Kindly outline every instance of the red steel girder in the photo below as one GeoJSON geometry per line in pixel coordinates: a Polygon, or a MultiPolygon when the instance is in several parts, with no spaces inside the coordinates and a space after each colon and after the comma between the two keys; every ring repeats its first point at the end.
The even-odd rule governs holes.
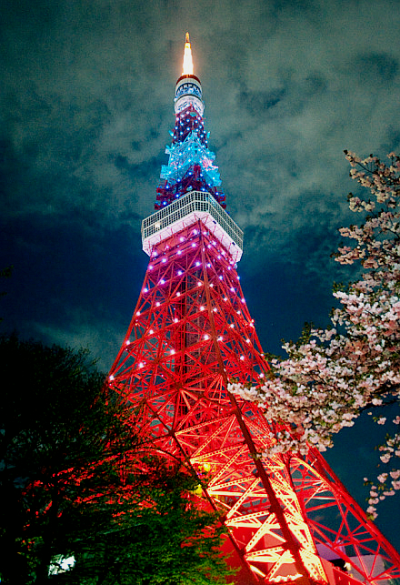
{"type": "MultiPolygon", "coordinates": [[[[208,485],[202,494],[220,514],[230,532],[230,544],[246,571],[245,583],[273,583],[287,581],[327,583],[327,574],[323,551],[328,550],[351,566],[356,578],[367,583],[382,583],[400,576],[400,558],[339,482],[319,453],[311,449],[306,457],[261,456],[266,448],[276,442],[276,427],[268,424],[261,410],[252,403],[236,399],[227,392],[227,382],[234,378],[243,383],[259,384],[269,370],[244,298],[236,268],[228,252],[208,229],[199,221],[161,242],[153,249],[141,292],[125,339],[110,373],[110,385],[125,395],[132,408],[132,421],[142,439],[144,453],[161,453],[172,462],[178,462],[197,473],[200,481],[208,485]]],[[[345,574],[329,569],[329,578],[338,581],[349,579],[345,574]]]]}

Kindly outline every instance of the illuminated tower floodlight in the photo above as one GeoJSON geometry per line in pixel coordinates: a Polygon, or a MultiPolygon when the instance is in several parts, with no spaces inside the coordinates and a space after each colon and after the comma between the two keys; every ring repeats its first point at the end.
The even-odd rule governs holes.
{"type": "Polygon", "coordinates": [[[243,383],[260,384],[269,371],[241,287],[236,265],[243,251],[243,232],[225,210],[225,198],[214,154],[209,150],[203,119],[204,106],[200,80],[193,73],[190,42],[187,34],[183,73],[176,83],[174,107],[175,119],[171,145],[167,147],[168,163],[162,167],[154,213],[142,221],[143,248],[150,260],[132,320],[109,377],[109,385],[126,396],[132,409],[132,418],[143,445],[143,457],[156,454],[198,476],[203,488],[202,494],[197,496],[199,505],[210,505],[218,512],[229,532],[224,548],[232,552],[231,562],[241,568],[236,579],[241,584],[288,583],[346,585],[360,583],[383,585],[400,576],[400,557],[348,493],[317,450],[311,447],[305,457],[295,454],[263,456],[267,448],[275,444],[285,429],[269,423],[256,405],[235,397],[226,390],[232,377],[243,383]]]}
{"type": "Polygon", "coordinates": [[[186,33],[186,38],[185,42],[184,55],[183,68],[182,75],[193,75],[193,64],[191,46],[189,38],[189,33],[186,33]]]}

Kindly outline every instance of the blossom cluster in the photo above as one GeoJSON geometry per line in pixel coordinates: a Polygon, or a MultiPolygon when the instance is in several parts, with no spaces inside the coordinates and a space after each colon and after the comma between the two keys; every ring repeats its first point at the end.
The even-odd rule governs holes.
{"type": "MultiPolygon", "coordinates": [[[[341,245],[335,257],[341,264],[361,263],[360,279],[333,293],[340,306],[332,311],[332,327],[326,330],[309,329],[298,343],[288,343],[283,346],[288,355],[288,359],[271,361],[272,374],[260,387],[248,388],[236,383],[230,386],[230,390],[249,400],[256,401],[263,407],[267,420],[284,426],[277,441],[271,448],[272,452],[298,451],[305,454],[308,444],[314,445],[323,451],[332,445],[332,437],[344,427],[351,426],[365,408],[381,407],[388,403],[399,405],[400,373],[400,158],[391,152],[388,165],[372,155],[363,160],[347,150],[345,154],[351,166],[350,176],[367,190],[367,196],[349,194],[348,200],[351,211],[363,214],[363,223],[339,229],[341,235],[349,241],[349,245],[341,245]]],[[[386,443],[381,446],[381,463],[388,467],[387,471],[379,476],[378,486],[371,486],[368,512],[372,518],[376,516],[376,503],[400,490],[399,458],[400,454],[400,433],[387,434],[386,443]]],[[[389,424],[384,416],[379,416],[375,421],[381,425],[389,424]]],[[[396,417],[392,423],[399,425],[400,417],[396,417]]]]}

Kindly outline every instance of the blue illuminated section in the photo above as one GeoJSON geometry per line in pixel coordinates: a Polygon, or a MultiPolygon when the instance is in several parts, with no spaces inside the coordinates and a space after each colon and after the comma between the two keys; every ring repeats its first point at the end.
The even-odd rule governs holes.
{"type": "Polygon", "coordinates": [[[182,182],[184,178],[193,174],[193,167],[197,166],[200,167],[200,173],[205,182],[210,188],[221,186],[221,181],[217,166],[213,162],[215,159],[215,154],[208,149],[202,142],[198,133],[194,130],[187,134],[183,142],[176,142],[167,147],[165,152],[169,155],[168,165],[162,166],[160,178],[165,180],[172,185],[173,183],[182,182]]]}
{"type": "Polygon", "coordinates": [[[187,193],[192,191],[209,192],[221,206],[225,208],[225,195],[220,187],[221,181],[218,168],[215,164],[215,154],[208,147],[208,141],[209,133],[205,132],[203,119],[204,105],[202,98],[202,91],[199,79],[193,75],[185,75],[177,80],[174,104],[175,116],[175,125],[171,135],[173,139],[171,145],[167,146],[165,153],[169,156],[168,165],[163,165],[161,169],[160,180],[157,190],[156,210],[162,209],[187,193]]]}

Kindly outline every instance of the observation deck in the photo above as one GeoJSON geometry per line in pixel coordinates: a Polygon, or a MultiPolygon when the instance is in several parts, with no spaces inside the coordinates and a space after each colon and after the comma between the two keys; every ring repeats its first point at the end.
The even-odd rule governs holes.
{"type": "Polygon", "coordinates": [[[209,192],[195,191],[190,191],[172,203],[149,216],[142,221],[142,236],[143,250],[150,256],[153,247],[165,239],[200,220],[218,240],[230,254],[233,261],[239,262],[243,251],[243,232],[209,192]]]}

